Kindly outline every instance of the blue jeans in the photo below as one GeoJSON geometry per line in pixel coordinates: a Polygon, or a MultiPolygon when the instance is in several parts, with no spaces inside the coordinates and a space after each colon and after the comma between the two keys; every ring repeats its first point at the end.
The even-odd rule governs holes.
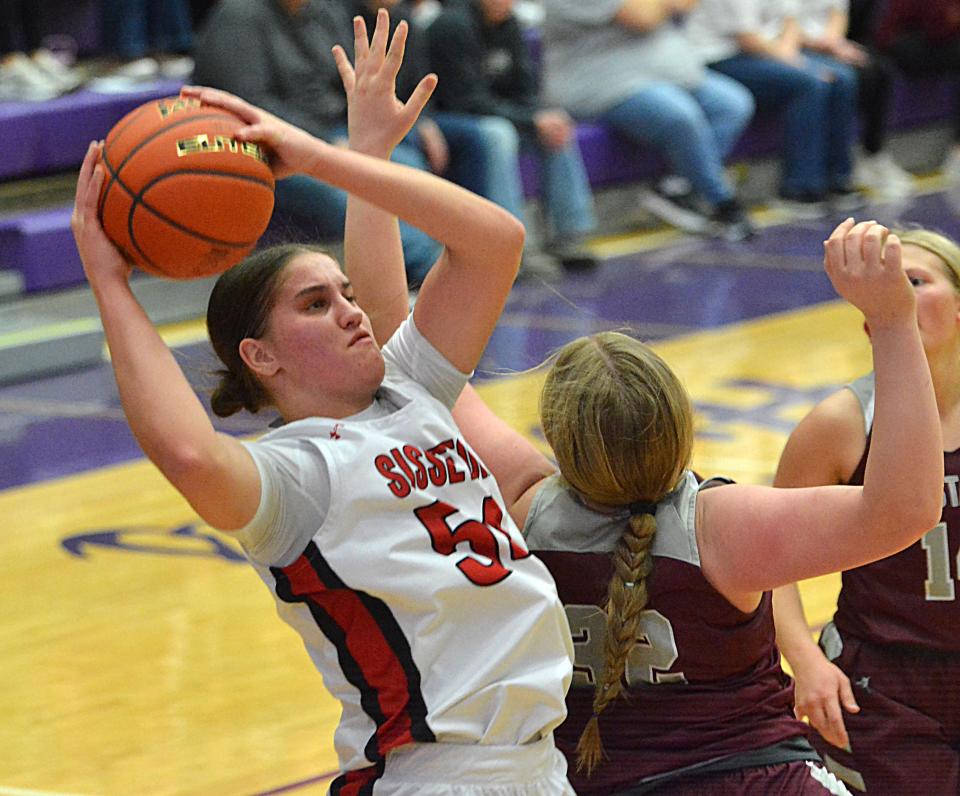
{"type": "Polygon", "coordinates": [[[555,238],[576,239],[592,232],[596,227],[592,194],[580,151],[574,140],[561,150],[549,150],[541,146],[534,135],[522,135],[513,123],[503,117],[483,116],[445,112],[433,116],[443,130],[441,119],[469,120],[481,131],[485,154],[484,188],[477,192],[509,211],[520,220],[524,220],[524,195],[519,163],[520,151],[534,151],[540,160],[544,204],[549,227],[548,234],[555,238]]]}
{"type": "MultiPolygon", "coordinates": [[[[296,237],[305,236],[317,240],[342,240],[346,215],[347,193],[309,176],[298,174],[276,182],[275,205],[277,212],[294,224],[296,237]]],[[[419,229],[401,221],[400,231],[408,284],[419,285],[439,255],[442,246],[419,229]]],[[[403,142],[395,148],[391,161],[428,171],[423,153],[411,143],[403,142]]]]}
{"type": "Polygon", "coordinates": [[[742,54],[714,63],[711,67],[739,81],[749,88],[759,107],[782,110],[784,114],[784,161],[781,191],[784,195],[821,194],[830,189],[848,187],[852,170],[851,150],[855,129],[857,82],[855,69],[822,55],[805,52],[805,64],[797,66],[772,59],[742,54]]]}
{"type": "Polygon", "coordinates": [[[110,42],[116,55],[125,60],[130,60],[143,57],[152,49],[168,53],[188,53],[192,47],[192,22],[188,0],[104,0],[102,8],[104,36],[105,42],[110,42]]]}
{"type": "Polygon", "coordinates": [[[641,145],[651,145],[664,154],[674,172],[686,178],[700,195],[714,205],[733,198],[733,191],[723,171],[723,161],[751,119],[754,111],[754,103],[749,92],[737,82],[707,69],[706,77],[692,90],[667,82],[652,82],[624,101],[602,113],[598,120],[614,129],[622,136],[641,145]]]}
{"type": "Polygon", "coordinates": [[[477,120],[470,115],[440,112],[429,115],[441,131],[446,141],[450,157],[448,169],[442,176],[458,184],[479,195],[485,195],[487,175],[487,145],[482,131],[477,120]]]}

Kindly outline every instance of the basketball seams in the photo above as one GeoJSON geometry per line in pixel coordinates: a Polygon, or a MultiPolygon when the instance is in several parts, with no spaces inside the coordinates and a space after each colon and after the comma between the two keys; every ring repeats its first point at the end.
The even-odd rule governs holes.
{"type": "Polygon", "coordinates": [[[271,191],[269,183],[254,177],[217,170],[195,169],[166,173],[155,178],[145,185],[139,193],[135,194],[124,185],[132,200],[132,205],[128,215],[128,230],[132,241],[137,245],[132,233],[132,222],[135,210],[138,206],[149,212],[175,229],[212,244],[226,246],[232,248],[244,248],[254,244],[256,240],[238,243],[221,240],[190,228],[181,223],[169,218],[164,214],[152,206],[143,198],[145,193],[152,187],[165,180],[183,175],[194,175],[215,176],[258,184],[271,191]]]}
{"type": "Polygon", "coordinates": [[[255,244],[257,239],[252,241],[238,242],[227,241],[204,234],[170,218],[147,202],[143,196],[149,189],[164,180],[188,174],[220,177],[257,184],[262,186],[269,191],[273,191],[269,183],[254,177],[216,170],[195,169],[168,173],[155,178],[142,188],[138,194],[134,194],[126,185],[118,181],[131,197],[132,203],[128,215],[127,229],[129,239],[143,260],[159,273],[164,273],[143,250],[138,242],[134,232],[134,221],[137,208],[141,208],[174,229],[211,245],[240,250],[248,249],[255,244]]]}

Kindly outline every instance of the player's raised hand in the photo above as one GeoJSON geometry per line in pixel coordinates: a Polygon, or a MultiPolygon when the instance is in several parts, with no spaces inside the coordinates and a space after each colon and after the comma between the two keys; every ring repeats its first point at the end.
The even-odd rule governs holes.
{"type": "Polygon", "coordinates": [[[276,179],[281,179],[292,174],[309,170],[309,164],[316,153],[319,140],[305,131],[257,107],[226,91],[206,87],[185,86],[181,89],[180,96],[198,99],[202,104],[221,108],[234,114],[247,124],[235,134],[238,140],[258,143],[270,152],[270,167],[276,179]]]}
{"type": "Polygon", "coordinates": [[[825,244],[825,269],[835,288],[840,295],[862,311],[870,327],[876,329],[886,325],[899,323],[915,317],[915,296],[902,267],[900,240],[886,228],[874,221],[855,223],[853,219],[848,219],[836,227],[825,244]]]}
{"type": "Polygon", "coordinates": [[[370,40],[362,17],[354,17],[354,64],[340,45],[333,47],[333,53],[348,99],[348,128],[350,148],[364,153],[386,158],[411,129],[435,89],[437,81],[436,75],[431,74],[424,77],[405,103],[396,98],[396,79],[402,63],[408,31],[408,24],[402,20],[397,26],[391,39],[389,35],[389,13],[382,7],[378,12],[375,30],[370,40]]]}
{"type": "Polygon", "coordinates": [[[105,176],[104,167],[99,165],[102,142],[90,142],[78,176],[74,206],[71,218],[71,228],[88,281],[92,283],[101,278],[112,277],[129,278],[131,267],[114,244],[110,241],[103,230],[98,215],[98,203],[105,176]]]}

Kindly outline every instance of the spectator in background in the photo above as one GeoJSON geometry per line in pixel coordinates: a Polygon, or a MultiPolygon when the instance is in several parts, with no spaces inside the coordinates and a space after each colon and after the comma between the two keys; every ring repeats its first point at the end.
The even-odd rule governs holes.
{"type": "Polygon", "coordinates": [[[193,45],[193,28],[190,7],[187,0],[103,0],[102,10],[104,39],[112,48],[112,52],[121,63],[102,80],[93,86],[99,91],[123,91],[140,81],[153,80],[160,76],[173,79],[186,79],[193,71],[193,61],[190,55],[193,45]]]}
{"type": "Polygon", "coordinates": [[[48,50],[42,47],[42,38],[39,17],[33,5],[25,0],[3,0],[0,4],[0,101],[24,101],[31,102],[48,100],[75,89],[82,83],[82,77],[67,64],[59,60],[48,50]]]}
{"type": "MultiPolygon", "coordinates": [[[[487,163],[485,135],[473,119],[431,113],[432,104],[428,106],[416,123],[412,136],[423,152],[432,171],[480,195],[485,195],[487,163]]],[[[397,95],[405,102],[418,83],[429,71],[425,31],[415,15],[415,4],[406,0],[342,0],[351,15],[363,17],[368,30],[375,29],[378,8],[385,8],[389,11],[392,29],[401,21],[406,21],[409,26],[404,60],[397,78],[397,95]]]]}
{"type": "MultiPolygon", "coordinates": [[[[343,3],[312,0],[220,0],[197,35],[195,82],[227,90],[326,141],[346,140],[346,101],[332,51],[334,44],[354,41],[350,17],[343,3]]],[[[345,222],[347,194],[307,175],[297,174],[276,182],[276,210],[296,224],[299,231],[318,240],[340,240],[345,222]]],[[[408,281],[412,286],[419,285],[441,250],[438,244],[420,230],[401,222],[401,234],[408,281]]],[[[422,152],[407,140],[395,147],[392,160],[426,171],[428,165],[422,152]]]]}
{"type": "Polygon", "coordinates": [[[691,14],[688,27],[691,39],[710,67],[748,86],[759,106],[783,111],[785,132],[780,199],[798,216],[818,217],[832,207],[849,211],[863,202],[852,186],[852,150],[856,109],[857,76],[852,66],[825,55],[805,50],[793,0],[703,0],[691,14]]]}
{"type": "Polygon", "coordinates": [[[545,106],[540,100],[538,80],[518,21],[513,12],[514,0],[472,0],[444,8],[428,27],[429,67],[439,78],[433,102],[439,119],[471,118],[482,127],[487,141],[487,186],[481,193],[523,220],[524,194],[518,160],[522,148],[536,152],[541,164],[543,202],[547,222],[546,251],[569,268],[588,267],[596,263],[583,247],[584,240],[596,227],[591,189],[575,135],[575,124],[564,109],[545,106]]]}
{"type": "MultiPolygon", "coordinates": [[[[888,0],[877,24],[876,40],[878,47],[890,57],[905,74],[917,78],[951,76],[956,82],[960,77],[960,0],[888,0]]],[[[960,83],[958,81],[955,101],[953,143],[943,162],[942,171],[951,183],[960,184],[960,83]]]]}
{"type": "Polygon", "coordinates": [[[887,131],[887,121],[895,69],[891,62],[871,48],[848,39],[850,0],[805,0],[797,6],[797,18],[801,28],[802,48],[821,54],[852,67],[856,71],[861,128],[860,132],[863,154],[856,164],[853,175],[854,185],[869,189],[880,198],[898,199],[910,195],[913,190],[913,177],[898,165],[884,148],[887,131]]]}
{"type": "Polygon", "coordinates": [[[628,139],[663,154],[672,170],[690,184],[679,196],[662,190],[644,192],[644,207],[667,222],[686,229],[715,231],[731,239],[742,239],[752,233],[752,227],[723,169],[723,161],[752,117],[754,104],[749,92],[737,82],[705,68],[675,20],[688,12],[695,0],[597,0],[587,3],[576,0],[544,0],[544,83],[547,102],[561,106],[578,118],[598,119],[628,139]],[[706,205],[702,211],[690,202],[695,198],[706,205]]]}

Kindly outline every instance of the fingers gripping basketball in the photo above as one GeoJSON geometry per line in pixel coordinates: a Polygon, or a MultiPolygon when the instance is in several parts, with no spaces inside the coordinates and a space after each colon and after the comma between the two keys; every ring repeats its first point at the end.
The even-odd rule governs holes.
{"type": "Polygon", "coordinates": [[[174,97],[150,102],[135,109],[117,123],[106,137],[102,154],[105,176],[98,212],[106,233],[131,261],[147,272],[175,279],[190,279],[220,273],[240,261],[255,245],[271,218],[274,200],[274,180],[263,151],[255,144],[237,141],[233,136],[245,123],[223,109],[201,106],[197,100],[174,97]]]}

